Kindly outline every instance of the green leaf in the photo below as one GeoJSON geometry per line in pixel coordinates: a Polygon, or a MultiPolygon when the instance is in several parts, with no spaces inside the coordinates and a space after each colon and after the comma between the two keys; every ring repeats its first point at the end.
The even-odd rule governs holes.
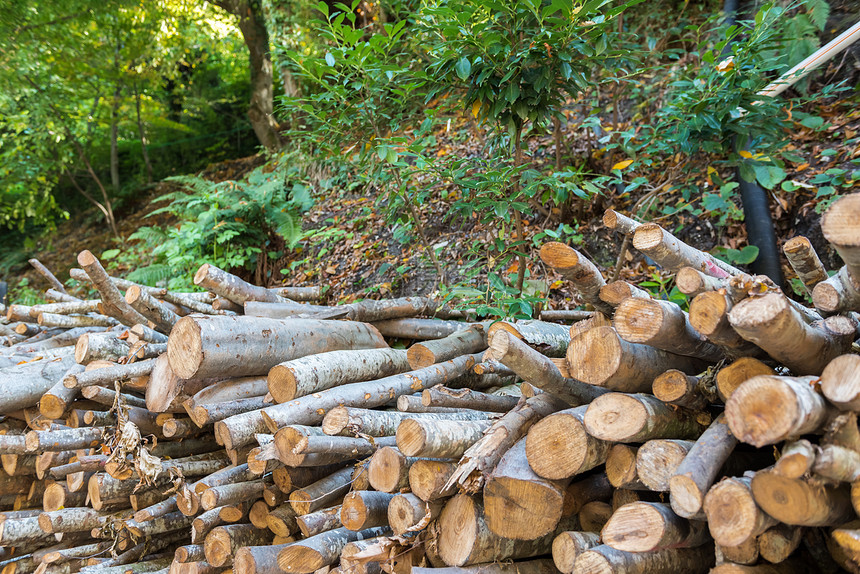
{"type": "Polygon", "coordinates": [[[784,170],[776,166],[761,164],[758,161],[753,167],[756,179],[763,187],[770,190],[785,179],[787,174],[784,170]]]}
{"type": "Polygon", "coordinates": [[[101,256],[101,259],[105,260],[109,260],[114,258],[115,257],[120,253],[120,249],[111,249],[104,251],[101,256]]]}
{"type": "Polygon", "coordinates": [[[467,57],[462,57],[455,63],[455,71],[460,79],[465,80],[469,77],[471,70],[471,63],[467,57]]]}

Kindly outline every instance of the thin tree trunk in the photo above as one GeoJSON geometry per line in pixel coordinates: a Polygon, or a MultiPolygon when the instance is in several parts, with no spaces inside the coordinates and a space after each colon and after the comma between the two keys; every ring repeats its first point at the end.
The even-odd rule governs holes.
{"type": "Polygon", "coordinates": [[[153,180],[153,172],[148,153],[144,128],[141,116],[141,98],[136,81],[133,85],[135,100],[137,123],[139,137],[141,145],[142,155],[147,174],[147,183],[151,184],[153,180]]]}

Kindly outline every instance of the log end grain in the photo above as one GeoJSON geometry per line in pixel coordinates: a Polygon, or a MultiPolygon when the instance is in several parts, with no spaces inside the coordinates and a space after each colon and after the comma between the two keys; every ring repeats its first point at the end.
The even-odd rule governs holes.
{"type": "Polygon", "coordinates": [[[221,528],[215,528],[206,536],[204,544],[204,552],[208,563],[214,566],[222,566],[228,563],[232,556],[232,552],[230,536],[228,532],[221,528]]]}
{"type": "Polygon", "coordinates": [[[619,437],[624,437],[632,435],[639,431],[648,421],[649,413],[643,405],[634,396],[621,393],[608,393],[597,398],[589,406],[584,418],[585,428],[591,436],[605,440],[619,441],[619,437]]]}
{"type": "Polygon", "coordinates": [[[584,552],[591,548],[600,544],[600,534],[592,532],[566,531],[558,535],[554,540],[552,546],[552,553],[553,561],[557,569],[564,574],[569,574],[573,571],[574,565],[578,557],[584,552]]]}
{"type": "Polygon", "coordinates": [[[417,456],[424,450],[428,439],[424,428],[417,419],[404,419],[398,426],[396,433],[396,438],[397,446],[401,453],[407,456],[417,456]]]}
{"type": "Polygon", "coordinates": [[[203,345],[201,327],[193,317],[189,316],[180,319],[174,326],[168,340],[168,358],[171,369],[179,377],[185,379],[193,378],[197,372],[203,360],[203,345]]]}
{"type": "Polygon", "coordinates": [[[728,310],[728,301],[725,295],[717,291],[708,291],[696,296],[691,303],[689,317],[690,323],[695,330],[706,337],[713,335],[725,325],[726,317],[728,310]]]}
{"type": "Polygon", "coordinates": [[[280,364],[271,368],[268,373],[267,380],[269,391],[277,403],[282,403],[287,402],[296,398],[298,384],[296,378],[294,370],[288,365],[280,364]]]}
{"type": "MultiPolygon", "coordinates": [[[[695,269],[691,267],[682,267],[677,273],[675,279],[676,286],[681,293],[687,294],[700,293],[704,287],[704,283],[701,274],[695,269]]],[[[701,332],[697,327],[697,331],[701,332]]]]}
{"type": "Polygon", "coordinates": [[[200,285],[207,277],[209,273],[210,264],[204,263],[195,273],[193,277],[193,281],[195,285],[200,285]]]}
{"type": "Polygon", "coordinates": [[[342,525],[350,530],[357,531],[362,530],[368,518],[369,510],[360,492],[350,492],[345,496],[341,510],[340,517],[342,525]]]}
{"type": "Polygon", "coordinates": [[[662,244],[664,235],[664,231],[659,225],[652,223],[647,223],[638,227],[634,233],[632,242],[634,247],[640,251],[646,252],[662,244]]]}
{"type": "Polygon", "coordinates": [[[856,193],[842,197],[831,205],[822,216],[821,227],[826,239],[835,246],[853,248],[860,247],[860,236],[857,232],[857,223],[860,212],[860,195],[856,193]]]}
{"type": "Polygon", "coordinates": [[[760,447],[782,441],[792,430],[793,424],[801,414],[796,395],[791,387],[779,377],[760,375],[746,381],[736,389],[727,402],[725,412],[732,434],[742,441],[755,446],[760,447]]]}
{"type": "Polygon", "coordinates": [[[843,297],[841,291],[834,285],[828,282],[820,282],[813,287],[812,294],[813,303],[816,308],[824,312],[829,313],[837,312],[842,304],[843,297]]]}
{"type": "Polygon", "coordinates": [[[467,563],[480,533],[479,515],[481,510],[470,496],[463,494],[457,494],[444,507],[437,521],[438,541],[437,540],[439,555],[444,563],[450,566],[461,566],[467,563]]]}
{"type": "Polygon", "coordinates": [[[742,383],[751,378],[760,375],[774,375],[775,371],[760,360],[752,357],[742,357],[720,370],[717,374],[716,379],[717,391],[721,398],[726,401],[742,383]]]}
{"type": "Polygon", "coordinates": [[[314,572],[326,565],[324,559],[317,550],[300,544],[295,544],[287,547],[279,553],[277,559],[278,565],[282,571],[289,573],[297,573],[301,574],[314,572]]]}
{"type": "Polygon", "coordinates": [[[671,369],[658,376],[654,381],[652,387],[653,394],[662,401],[669,403],[679,400],[686,396],[695,387],[696,379],[691,377],[680,371],[675,369],[671,369]]]}
{"type": "Polygon", "coordinates": [[[556,413],[539,421],[529,430],[526,440],[526,452],[531,468],[539,475],[548,479],[557,480],[569,477],[581,471],[588,454],[589,438],[582,423],[576,416],[566,413],[556,413]]]}
{"type": "Polygon", "coordinates": [[[55,395],[46,392],[39,401],[39,408],[41,415],[47,419],[60,419],[66,411],[68,405],[64,399],[55,395]]]}
{"type": "Polygon", "coordinates": [[[705,494],[700,489],[693,477],[685,474],[680,474],[671,477],[669,480],[669,485],[671,493],[671,504],[673,509],[681,516],[694,516],[701,512],[705,494]]]}
{"type": "Polygon", "coordinates": [[[541,246],[540,253],[540,257],[543,262],[553,268],[570,268],[579,265],[579,255],[576,250],[563,243],[557,242],[549,242],[541,246]]]}
{"type": "Polygon", "coordinates": [[[852,354],[846,354],[835,358],[827,365],[821,375],[821,388],[825,397],[838,407],[856,410],[860,405],[860,356],[852,354]]]}
{"type": "Polygon", "coordinates": [[[570,373],[571,377],[589,384],[600,385],[612,377],[618,371],[624,353],[616,332],[614,328],[602,326],[590,329],[573,338],[570,343],[567,353],[570,373]],[[579,360],[578,357],[593,357],[595,360],[579,360]]]}
{"type": "Polygon", "coordinates": [[[618,550],[633,552],[646,552],[655,549],[665,534],[665,521],[663,515],[652,505],[642,502],[633,502],[617,509],[606,524],[601,533],[602,542],[618,550]]]}
{"type": "Polygon", "coordinates": [[[374,454],[368,469],[368,477],[370,485],[376,490],[383,492],[390,493],[394,492],[400,487],[400,479],[406,471],[407,461],[403,454],[396,449],[391,447],[383,447],[374,454]]]}
{"type": "Polygon", "coordinates": [[[614,316],[613,324],[617,333],[627,341],[637,343],[647,342],[651,340],[658,334],[664,320],[663,307],[655,301],[634,297],[629,297],[620,303],[614,316]]]}
{"type": "Polygon", "coordinates": [[[505,476],[496,476],[488,480],[483,490],[485,513],[489,529],[500,537],[517,540],[531,540],[550,533],[557,525],[561,517],[564,499],[564,491],[552,483],[545,481],[530,480],[505,476]]]}

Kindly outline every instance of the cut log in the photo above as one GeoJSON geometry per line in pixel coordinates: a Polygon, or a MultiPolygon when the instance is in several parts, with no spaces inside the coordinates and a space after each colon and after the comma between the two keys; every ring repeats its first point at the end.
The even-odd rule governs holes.
{"type": "Polygon", "coordinates": [[[690,304],[689,321],[693,328],[715,344],[720,346],[727,354],[733,357],[760,355],[762,351],[757,346],[741,337],[730,324],[728,315],[733,306],[731,299],[722,291],[709,291],[696,296],[690,304]]]}
{"type": "Polygon", "coordinates": [[[446,407],[424,407],[421,395],[405,395],[398,397],[396,405],[398,410],[404,413],[415,414],[419,413],[438,414],[453,414],[460,412],[459,409],[446,407]]]}
{"type": "Polygon", "coordinates": [[[571,377],[592,385],[615,391],[630,392],[639,392],[649,390],[655,377],[669,369],[677,369],[689,374],[695,374],[703,370],[705,363],[698,359],[675,354],[646,345],[627,342],[619,336],[612,327],[596,327],[579,334],[573,338],[568,349],[567,359],[571,377]]]}
{"type": "Polygon", "coordinates": [[[775,375],[776,373],[773,369],[756,358],[750,357],[743,357],[736,360],[730,364],[719,370],[716,376],[716,386],[719,397],[726,402],[738,387],[744,382],[749,379],[759,375],[775,375]]]}
{"type": "Polygon", "coordinates": [[[808,440],[803,439],[786,443],[779,458],[773,467],[774,472],[788,478],[800,478],[810,472],[815,461],[816,455],[814,446],[808,440]]]}
{"type": "Polygon", "coordinates": [[[467,421],[431,420],[416,418],[403,420],[398,427],[396,436],[398,449],[407,456],[414,456],[428,458],[455,458],[459,457],[482,437],[484,433],[491,425],[491,421],[467,421]]]}
{"type": "Polygon", "coordinates": [[[268,374],[268,390],[279,404],[296,398],[345,384],[381,378],[405,372],[410,369],[405,350],[385,349],[349,350],[333,351],[311,355],[282,363],[271,368],[268,374]]]}
{"type": "Polygon", "coordinates": [[[252,524],[234,524],[214,528],[206,537],[204,547],[206,561],[214,566],[225,566],[232,563],[232,558],[238,549],[245,546],[257,546],[270,543],[274,534],[267,530],[255,528],[252,524]]]}
{"type": "Polygon", "coordinates": [[[617,231],[625,235],[632,235],[642,224],[632,219],[631,218],[611,209],[607,209],[602,216],[602,222],[606,228],[617,231]]]}
{"type": "Polygon", "coordinates": [[[349,493],[344,497],[341,509],[341,521],[344,527],[354,531],[364,530],[372,527],[388,525],[388,507],[394,496],[393,494],[374,491],[354,491],[349,493]]]}
{"type": "Polygon", "coordinates": [[[203,545],[192,545],[179,546],[175,549],[174,554],[175,561],[182,563],[198,561],[205,559],[205,553],[203,545]]]}
{"type": "Polygon", "coordinates": [[[529,466],[526,454],[526,439],[521,439],[503,455],[493,472],[487,480],[483,490],[484,509],[488,528],[496,535],[504,538],[520,540],[532,540],[552,532],[561,518],[566,481],[553,481],[539,477],[529,466]]]}
{"type": "Polygon", "coordinates": [[[407,351],[407,360],[412,369],[420,369],[464,355],[480,352],[487,348],[487,333],[481,325],[473,325],[468,328],[443,338],[414,344],[407,351]]]}
{"type": "Polygon", "coordinates": [[[425,528],[440,513],[443,506],[441,502],[427,503],[412,493],[395,494],[388,507],[387,514],[388,523],[394,534],[398,536],[425,528]]]}
{"type": "Polygon", "coordinates": [[[601,501],[590,501],[582,506],[577,517],[580,529],[587,532],[600,532],[609,520],[613,513],[613,507],[608,503],[601,501]]]}
{"type": "Polygon", "coordinates": [[[824,236],[835,248],[845,263],[853,277],[860,277],[860,240],[858,240],[857,231],[858,213],[860,213],[860,194],[852,194],[840,198],[829,207],[822,217],[821,226],[824,236]]]}
{"type": "Polygon", "coordinates": [[[836,445],[821,445],[817,450],[817,455],[812,469],[819,477],[839,482],[855,482],[860,479],[860,454],[851,449],[836,445]]]}
{"type": "Polygon", "coordinates": [[[518,404],[519,398],[512,396],[494,395],[468,389],[456,390],[440,386],[426,389],[422,392],[422,405],[430,407],[446,407],[464,409],[469,409],[486,412],[498,412],[503,413],[509,411],[518,404]]]}
{"type": "Polygon", "coordinates": [[[751,489],[756,502],[767,514],[785,524],[807,526],[832,526],[842,524],[856,517],[850,502],[850,490],[848,485],[832,486],[816,484],[800,479],[791,479],[783,477],[771,471],[760,471],[752,478],[751,489]]]}
{"type": "Polygon", "coordinates": [[[264,375],[277,364],[304,356],[333,350],[387,347],[381,335],[370,325],[354,322],[339,322],[304,319],[280,320],[239,316],[193,316],[182,317],[173,328],[168,343],[168,354],[171,368],[178,376],[186,379],[237,376],[264,375]]]}
{"type": "Polygon", "coordinates": [[[796,236],[785,242],[783,246],[783,251],[790,265],[802,283],[808,295],[812,296],[813,288],[819,283],[827,279],[828,274],[810,241],[806,237],[796,236]]]}
{"type": "Polygon", "coordinates": [[[594,311],[587,311],[571,309],[543,309],[540,314],[540,319],[544,321],[551,321],[568,323],[586,319],[593,315],[594,311]]]}
{"type": "Polygon", "coordinates": [[[89,250],[83,250],[77,257],[78,264],[83,268],[93,285],[98,291],[102,300],[107,308],[108,314],[114,317],[127,326],[131,326],[138,323],[145,324],[147,320],[127,303],[98,260],[89,250]]]}
{"type": "Polygon", "coordinates": [[[599,297],[600,288],[606,283],[596,266],[579,252],[563,243],[555,242],[548,242],[541,247],[540,256],[543,263],[554,269],[566,280],[571,282],[576,290],[580,294],[583,301],[591,305],[598,311],[611,315],[614,310],[612,306],[605,303],[599,297]]]}
{"type": "Polygon", "coordinates": [[[345,462],[339,464],[316,467],[297,468],[285,467],[279,468],[272,472],[272,476],[276,486],[285,494],[290,494],[294,489],[302,488],[330,475],[334,472],[347,466],[345,462]]]}
{"type": "Polygon", "coordinates": [[[212,303],[212,308],[217,311],[229,311],[233,313],[240,314],[244,314],[244,307],[228,299],[221,297],[217,297],[212,303]]]}
{"type": "Polygon", "coordinates": [[[256,500],[262,497],[264,486],[263,481],[255,480],[253,481],[241,482],[233,484],[225,484],[217,486],[211,486],[204,491],[200,496],[200,504],[203,510],[209,510],[227,505],[236,504],[245,501],[251,501],[256,500]]]}
{"type": "Polygon", "coordinates": [[[625,340],[632,343],[640,343],[677,354],[694,357],[711,362],[718,361],[723,357],[723,353],[718,347],[707,341],[692,326],[686,313],[675,303],[668,301],[631,297],[621,303],[616,310],[613,321],[616,332],[625,340]]]}
{"type": "Polygon", "coordinates": [[[84,491],[70,492],[65,481],[58,481],[47,485],[44,492],[42,502],[42,509],[48,512],[66,507],[77,507],[84,506],[87,493],[84,491]]]}
{"type": "MultiPolygon", "coordinates": [[[[117,394],[114,390],[94,385],[82,387],[81,393],[85,398],[94,402],[108,407],[112,407],[117,399],[117,394]]],[[[131,407],[146,408],[145,400],[129,393],[121,393],[120,399],[124,405],[131,407]]]]}
{"type": "Polygon", "coordinates": [[[816,284],[811,294],[815,307],[823,313],[829,314],[856,310],[860,309],[860,282],[849,272],[847,267],[843,266],[836,274],[816,284]]]}
{"type": "Polygon", "coordinates": [[[821,375],[821,390],[825,397],[838,408],[845,410],[856,411],[860,410],[860,356],[852,354],[846,354],[835,358],[827,365],[821,375]]]}
{"type": "Polygon", "coordinates": [[[305,487],[293,491],[290,495],[290,503],[298,515],[303,515],[328,506],[342,498],[349,490],[352,483],[352,467],[346,467],[305,487]]]}
{"type": "Polygon", "coordinates": [[[329,435],[339,435],[345,433],[353,433],[376,437],[391,436],[395,434],[400,423],[407,418],[418,418],[430,420],[486,420],[491,416],[487,413],[472,411],[464,411],[453,413],[418,413],[394,411],[379,411],[353,407],[338,406],[328,411],[322,422],[322,430],[329,435]]]}
{"type": "Polygon", "coordinates": [[[44,312],[40,312],[36,318],[39,326],[43,328],[60,328],[65,329],[89,327],[111,327],[119,323],[114,319],[103,315],[67,315],[44,312]]]}
{"type": "Polygon", "coordinates": [[[603,542],[615,549],[630,552],[650,552],[662,549],[695,547],[705,544],[709,538],[706,523],[699,521],[691,521],[680,517],[673,512],[669,505],[661,503],[635,502],[617,509],[601,532],[603,542]]]}
{"type": "Polygon", "coordinates": [[[106,427],[84,427],[75,429],[39,431],[31,431],[27,433],[25,440],[27,451],[32,453],[41,452],[59,452],[80,449],[88,449],[96,446],[102,440],[106,427]]]}
{"type": "Polygon", "coordinates": [[[743,274],[740,270],[726,263],[707,253],[698,250],[681,241],[655,223],[648,223],[638,227],[633,236],[633,247],[652,259],[663,268],[672,272],[677,272],[683,267],[691,267],[715,278],[723,278],[743,274]]]}
{"type": "Polygon", "coordinates": [[[278,544],[263,546],[254,546],[242,547],[237,550],[234,560],[233,572],[245,574],[281,574],[282,571],[278,565],[277,560],[277,555],[290,544],[278,544]]]}
{"type": "Polygon", "coordinates": [[[771,293],[760,297],[745,299],[733,307],[729,315],[729,322],[741,336],[762,348],[772,357],[778,360],[799,375],[819,374],[830,361],[846,351],[853,340],[853,335],[848,337],[837,337],[826,330],[806,323],[798,311],[792,306],[784,295],[777,293],[771,293]]]}
{"type": "Polygon", "coordinates": [[[603,544],[585,551],[579,557],[574,565],[573,574],[671,574],[683,572],[689,574],[708,572],[714,563],[714,552],[713,545],[704,545],[697,548],[686,548],[668,549],[651,552],[624,552],[603,544]]]}
{"type": "Polygon", "coordinates": [[[495,332],[490,342],[490,349],[485,355],[485,360],[490,359],[497,360],[509,367],[520,377],[544,391],[554,395],[574,406],[588,403],[606,391],[576,380],[565,378],[551,360],[505,331],[501,330],[495,332]]]}
{"type": "Polygon", "coordinates": [[[285,300],[275,292],[266,288],[253,285],[211,264],[203,264],[197,271],[193,277],[194,284],[241,305],[246,301],[281,302],[285,300]]]}
{"type": "Polygon", "coordinates": [[[709,403],[699,390],[700,377],[687,375],[679,370],[671,369],[655,377],[652,386],[652,392],[654,396],[663,402],[679,406],[695,411],[703,410],[709,403]]]}
{"type": "Polygon", "coordinates": [[[493,470],[505,452],[513,446],[520,438],[524,437],[533,424],[545,416],[563,409],[564,403],[548,393],[542,393],[522,402],[515,408],[493,423],[484,436],[468,449],[463,455],[454,474],[448,479],[447,488],[458,484],[467,492],[475,493],[481,490],[487,477],[493,470]]]}
{"type": "Polygon", "coordinates": [[[126,289],[125,300],[133,309],[154,323],[157,328],[164,333],[170,333],[173,326],[178,321],[179,316],[166,306],[160,302],[138,286],[134,285],[126,289]]]}
{"type": "Polygon", "coordinates": [[[651,294],[625,281],[614,281],[601,287],[599,291],[599,296],[602,301],[613,307],[618,307],[626,298],[635,297],[646,299],[651,299],[651,294]]]}
{"type": "Polygon", "coordinates": [[[23,408],[31,407],[37,403],[42,395],[53,387],[56,382],[75,364],[74,357],[69,350],[55,357],[36,360],[26,363],[0,369],[0,414],[8,414],[23,408]]]}
{"type": "Polygon", "coordinates": [[[652,491],[663,492],[668,492],[670,488],[669,480],[695,443],[693,441],[679,440],[654,439],[650,440],[640,447],[636,453],[636,473],[643,484],[652,491]]]}
{"type": "Polygon", "coordinates": [[[382,321],[374,321],[373,324],[383,336],[393,338],[423,340],[444,338],[464,328],[464,324],[460,321],[419,318],[401,318],[382,321]]]}
{"type": "Polygon", "coordinates": [[[782,524],[774,526],[759,536],[759,549],[761,557],[770,562],[775,564],[784,562],[799,547],[802,537],[803,529],[795,526],[790,526],[782,524]]]}
{"type": "MultiPolygon", "coordinates": [[[[242,399],[234,399],[229,401],[209,404],[199,404],[195,405],[193,398],[182,404],[188,409],[187,411],[192,420],[197,426],[201,428],[205,426],[233,416],[255,411],[269,406],[272,402],[266,401],[265,396],[258,396],[242,399]]],[[[239,378],[237,381],[244,380],[239,378]]],[[[209,389],[204,389],[202,392],[209,389]]]]}
{"type": "Polygon", "coordinates": [[[740,440],[757,447],[780,442],[790,437],[816,432],[823,426],[833,410],[812,385],[817,377],[793,377],[760,375],[747,380],[738,387],[727,402],[725,413],[732,434],[740,440]]]}
{"type": "Polygon", "coordinates": [[[89,531],[94,528],[99,528],[108,522],[111,517],[91,508],[85,507],[79,507],[75,508],[65,508],[40,514],[38,518],[39,525],[46,533],[77,532],[89,531]]]}
{"type": "Polygon", "coordinates": [[[656,438],[670,438],[687,439],[699,437],[704,427],[696,418],[668,406],[650,395],[640,394],[631,395],[620,393],[610,393],[597,398],[590,404],[584,418],[585,430],[594,437],[613,442],[642,442],[656,438]]]}
{"type": "Polygon", "coordinates": [[[28,261],[33,268],[51,285],[51,288],[63,294],[67,294],[67,293],[63,285],[49,269],[36,258],[30,258],[28,261]]]}
{"type": "Polygon", "coordinates": [[[385,405],[398,396],[410,394],[441,383],[445,384],[468,372],[475,363],[475,358],[469,354],[423,369],[368,382],[345,385],[267,408],[260,411],[236,415],[215,423],[216,438],[228,448],[235,448],[252,442],[254,433],[263,432],[270,427],[275,429],[290,424],[320,424],[326,411],[337,406],[358,406],[369,408],[385,405]]]}
{"type": "Polygon", "coordinates": [[[551,414],[536,423],[528,432],[526,440],[526,452],[530,466],[540,476],[554,480],[564,479],[587,471],[605,462],[610,448],[611,444],[593,437],[586,432],[583,422],[587,406],[581,406],[551,414]]]}
{"type": "Polygon", "coordinates": [[[409,470],[409,482],[410,490],[423,501],[431,502],[456,494],[456,487],[447,487],[446,485],[457,468],[456,463],[422,459],[414,462],[409,470]]]}
{"type": "Polygon", "coordinates": [[[84,365],[75,364],[67,371],[62,376],[39,400],[39,409],[41,414],[48,419],[60,419],[66,414],[72,403],[80,394],[79,389],[70,389],[64,386],[62,381],[67,375],[80,373],[84,371],[84,365]]]}
{"type": "Polygon", "coordinates": [[[639,479],[637,472],[637,467],[636,463],[637,455],[637,448],[621,444],[614,444],[609,451],[606,462],[606,475],[613,487],[635,490],[642,490],[647,488],[639,479]]]}
{"type": "Polygon", "coordinates": [[[405,456],[395,447],[383,447],[376,451],[371,458],[367,470],[369,483],[375,490],[386,493],[395,493],[409,486],[409,469],[419,459],[405,456]]]}
{"type": "Polygon", "coordinates": [[[532,540],[527,541],[508,539],[497,536],[489,529],[480,500],[464,494],[459,494],[451,499],[445,506],[435,523],[436,527],[431,534],[441,559],[449,566],[463,566],[494,561],[501,561],[539,556],[550,551],[554,533],[532,540]]]}
{"type": "Polygon", "coordinates": [[[283,549],[278,555],[277,561],[281,570],[288,573],[309,574],[325,566],[332,565],[337,561],[344,546],[349,542],[386,535],[391,531],[384,527],[377,527],[357,532],[344,528],[334,529],[291,544],[283,549]]]}
{"type": "Polygon", "coordinates": [[[553,357],[564,357],[568,345],[570,341],[570,332],[568,327],[543,321],[533,320],[522,320],[515,323],[508,321],[499,321],[494,323],[487,328],[487,336],[490,341],[493,337],[494,333],[500,330],[504,330],[546,356],[553,357]]]}
{"type": "Polygon", "coordinates": [[[599,534],[594,532],[574,531],[566,531],[561,533],[554,539],[552,547],[552,553],[553,561],[557,569],[564,574],[571,574],[577,559],[582,553],[601,544],[599,534]]]}
{"type": "Polygon", "coordinates": [[[169,412],[176,412],[181,408],[181,404],[191,396],[220,379],[182,379],[175,374],[170,366],[167,354],[163,354],[156,358],[150,376],[146,391],[146,405],[149,410],[156,413],[169,412]]]}
{"type": "Polygon", "coordinates": [[[683,267],[678,270],[675,279],[675,283],[679,291],[690,298],[694,298],[700,294],[712,291],[716,291],[723,287],[723,281],[714,277],[701,272],[692,267],[683,267]]]}
{"type": "Polygon", "coordinates": [[[306,538],[331,530],[342,527],[341,515],[342,505],[338,505],[333,507],[320,510],[297,517],[291,506],[289,507],[292,513],[291,517],[286,520],[282,517],[276,518],[277,522],[273,526],[270,522],[270,526],[277,535],[286,535],[282,532],[294,532],[296,524],[303,535],[306,538]],[[292,528],[290,528],[289,520],[293,523],[292,528]]]}
{"type": "Polygon", "coordinates": [[[720,469],[731,454],[738,442],[731,432],[723,414],[720,414],[702,434],[678,467],[669,481],[672,509],[680,516],[693,519],[701,517],[705,496],[713,484],[720,469]]]}
{"type": "Polygon", "coordinates": [[[67,388],[86,387],[96,385],[111,384],[115,381],[126,381],[133,378],[148,375],[152,370],[155,363],[155,359],[147,359],[147,360],[126,364],[118,365],[92,370],[88,370],[82,373],[75,374],[71,374],[63,378],[63,383],[67,388]]]}
{"type": "Polygon", "coordinates": [[[739,545],[730,547],[717,545],[716,549],[718,562],[726,561],[737,564],[746,565],[752,565],[759,561],[760,553],[759,548],[758,537],[752,537],[739,545]]]}

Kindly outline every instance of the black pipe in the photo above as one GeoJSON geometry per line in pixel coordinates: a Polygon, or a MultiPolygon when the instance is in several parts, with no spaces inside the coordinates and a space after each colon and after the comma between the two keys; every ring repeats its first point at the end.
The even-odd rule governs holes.
{"type": "MultiPolygon", "coordinates": [[[[749,243],[759,248],[758,257],[749,265],[755,274],[766,275],[778,285],[783,285],[783,277],[774,225],[771,215],[767,193],[757,182],[747,182],[741,177],[739,168],[735,168],[735,179],[738,180],[749,243]]],[[[738,0],[725,0],[724,6],[725,22],[727,27],[735,25],[738,12],[738,0]]],[[[728,44],[724,49],[723,57],[730,55],[730,48],[728,44]]]]}

